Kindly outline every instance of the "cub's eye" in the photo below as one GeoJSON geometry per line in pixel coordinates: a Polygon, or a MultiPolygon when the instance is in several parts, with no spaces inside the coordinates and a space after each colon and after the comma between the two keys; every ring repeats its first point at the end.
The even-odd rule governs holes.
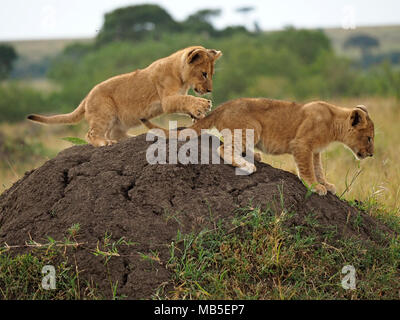
{"type": "Polygon", "coordinates": [[[205,79],[207,79],[208,75],[207,72],[203,72],[202,74],[205,79]]]}
{"type": "Polygon", "coordinates": [[[370,137],[366,137],[368,138],[368,142],[371,143],[372,142],[372,138],[370,137]]]}

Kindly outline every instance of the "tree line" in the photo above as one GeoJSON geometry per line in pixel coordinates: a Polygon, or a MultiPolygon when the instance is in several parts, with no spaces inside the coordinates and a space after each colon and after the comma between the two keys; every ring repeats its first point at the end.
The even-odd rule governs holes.
{"type": "Polygon", "coordinates": [[[212,99],[215,105],[230,99],[243,96],[265,97],[303,101],[314,99],[329,99],[340,96],[396,96],[400,99],[400,72],[386,62],[377,65],[366,70],[353,61],[336,55],[329,38],[320,30],[304,30],[288,27],[283,30],[274,32],[262,32],[256,27],[251,31],[242,26],[232,26],[219,30],[214,27],[213,22],[220,14],[220,10],[202,10],[194,13],[182,21],[175,21],[167,11],[156,5],[139,5],[118,9],[106,14],[104,24],[93,43],[70,45],[52,61],[47,77],[60,86],[58,91],[45,95],[32,89],[26,89],[16,86],[0,87],[0,107],[2,120],[22,120],[27,113],[40,112],[68,112],[74,109],[94,85],[112,76],[145,67],[158,58],[164,57],[182,48],[192,45],[197,45],[222,50],[224,56],[218,62],[216,66],[212,99]]]}

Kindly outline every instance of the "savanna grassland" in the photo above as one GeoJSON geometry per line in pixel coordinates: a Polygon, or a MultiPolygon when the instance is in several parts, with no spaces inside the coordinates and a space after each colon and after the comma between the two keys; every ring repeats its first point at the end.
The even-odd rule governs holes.
{"type": "MultiPolygon", "coordinates": [[[[84,138],[88,128],[84,121],[77,126],[44,126],[26,121],[26,115],[33,113],[50,114],[71,112],[96,84],[113,76],[145,67],[155,60],[188,46],[197,45],[222,50],[223,56],[216,64],[211,100],[214,106],[238,97],[263,97],[304,102],[323,100],[348,108],[361,104],[366,105],[375,124],[375,152],[373,157],[359,162],[342,144],[334,143],[323,153],[323,164],[328,180],[336,185],[338,196],[352,206],[377,219],[394,232],[383,236],[387,241],[370,243],[360,239],[340,239],[321,233],[317,222],[311,216],[306,225],[289,230],[284,223],[285,215],[296,214],[285,209],[274,211],[250,207],[231,219],[240,231],[236,233],[226,232],[219,228],[204,230],[197,234],[181,234],[179,229],[175,240],[168,244],[172,255],[165,264],[173,275],[171,292],[155,287],[153,298],[187,299],[360,299],[399,298],[400,244],[398,234],[400,227],[400,88],[398,26],[357,28],[353,30],[311,30],[288,28],[275,32],[250,31],[240,25],[217,30],[210,21],[218,18],[218,10],[202,10],[191,15],[183,21],[176,21],[162,8],[156,5],[140,5],[116,10],[106,15],[104,25],[95,39],[11,42],[19,56],[8,78],[0,79],[0,195],[6,191],[28,171],[37,168],[73,144],[64,138],[84,138]],[[356,264],[361,272],[360,290],[345,292],[340,285],[341,274],[338,265],[356,264]],[[352,37],[356,37],[351,46],[344,46],[352,37]],[[183,247],[174,247],[174,243],[181,243],[183,247]],[[151,23],[153,28],[142,28],[151,23]]],[[[12,255],[9,247],[0,243],[0,299],[95,299],[105,297],[94,289],[96,284],[80,282],[77,265],[67,263],[64,244],[48,237],[42,247],[33,241],[32,254],[12,255]],[[53,254],[61,258],[59,290],[48,292],[39,287],[41,267],[53,259],[53,254]]],[[[263,161],[274,167],[296,173],[294,162],[290,155],[277,156],[263,155],[263,161]]],[[[192,123],[187,115],[168,115],[154,121],[166,128],[169,120],[178,120],[178,126],[188,126],[192,123]]],[[[67,230],[69,247],[81,231],[79,223],[67,230]]],[[[156,264],[160,262],[157,251],[141,256],[156,264]]],[[[139,135],[148,131],[141,126],[130,130],[130,135],[139,135]]],[[[105,248],[118,250],[111,243],[111,235],[106,233],[105,248]]],[[[111,282],[111,298],[118,298],[117,284],[111,282]]],[[[352,221],[357,230],[362,224],[362,220],[352,221]]],[[[118,251],[113,252],[105,258],[114,259],[118,251]]]]}

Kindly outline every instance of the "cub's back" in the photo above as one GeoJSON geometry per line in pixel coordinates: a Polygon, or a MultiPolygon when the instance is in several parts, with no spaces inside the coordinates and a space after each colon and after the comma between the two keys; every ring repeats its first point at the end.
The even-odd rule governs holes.
{"type": "Polygon", "coordinates": [[[224,103],[212,112],[219,113],[219,117],[241,120],[241,122],[246,119],[257,120],[264,127],[270,131],[279,132],[282,134],[295,129],[301,123],[303,116],[302,104],[294,102],[285,101],[262,98],[240,98],[224,103]]]}

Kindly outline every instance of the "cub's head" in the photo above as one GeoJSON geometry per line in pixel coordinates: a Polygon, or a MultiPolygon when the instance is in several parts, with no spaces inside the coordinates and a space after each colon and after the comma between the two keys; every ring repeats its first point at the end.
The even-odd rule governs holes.
{"type": "Polygon", "coordinates": [[[217,59],[221,57],[222,55],[221,51],[219,51],[212,49],[206,49],[201,47],[193,48],[186,53],[184,57],[185,60],[183,69],[182,76],[184,83],[190,86],[197,93],[201,95],[212,92],[213,87],[212,80],[214,72],[214,65],[217,59]]]}
{"type": "Polygon", "coordinates": [[[346,143],[349,148],[354,152],[355,156],[359,159],[363,159],[369,156],[373,157],[374,149],[374,125],[368,114],[368,112],[365,106],[360,105],[354,108],[351,112],[347,120],[348,122],[348,130],[346,139],[346,143]]]}

